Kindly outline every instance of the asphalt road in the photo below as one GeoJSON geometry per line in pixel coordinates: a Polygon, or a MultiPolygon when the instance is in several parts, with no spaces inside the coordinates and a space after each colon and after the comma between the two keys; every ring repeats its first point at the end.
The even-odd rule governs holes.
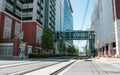
{"type": "MultiPolygon", "coordinates": [[[[17,61],[19,60],[15,61],[17,60],[12,61],[0,60],[0,75],[12,75],[17,74],[19,75],[19,72],[21,75],[21,73],[29,75],[29,73],[35,74],[34,73],[36,70],[36,74],[34,75],[43,75],[40,73],[44,71],[41,70],[45,70],[46,74],[44,75],[50,75],[46,73],[52,70],[56,70],[55,69],[57,70],[57,68],[62,67],[66,64],[72,60],[68,59],[70,60],[66,59],[42,59],[40,60],[29,60],[17,61]]],[[[84,60],[73,60],[76,62],[74,63],[63,70],[60,71],[59,75],[120,75],[120,67],[116,67],[109,64],[102,63],[98,61],[94,60],[92,61],[84,60]]]]}
{"type": "Polygon", "coordinates": [[[109,64],[102,63],[97,61],[88,61],[82,60],[84,61],[80,61],[74,65],[72,67],[62,74],[63,75],[120,75],[120,67],[116,67],[109,64]]]}
{"type": "Polygon", "coordinates": [[[46,66],[53,65],[59,63],[60,63],[66,60],[67,59],[44,59],[42,60],[34,60],[30,61],[32,60],[26,61],[27,60],[23,61],[4,61],[0,60],[0,75],[8,75],[19,72],[23,72],[32,71],[42,68],[46,66]]]}

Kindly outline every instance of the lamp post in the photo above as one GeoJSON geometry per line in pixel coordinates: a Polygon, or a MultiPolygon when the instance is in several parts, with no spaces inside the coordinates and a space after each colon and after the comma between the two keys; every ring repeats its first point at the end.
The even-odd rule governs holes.
{"type": "Polygon", "coordinates": [[[101,41],[97,40],[96,42],[96,46],[98,47],[96,47],[98,52],[98,56],[100,56],[99,47],[99,42],[101,41]]]}
{"type": "Polygon", "coordinates": [[[96,43],[97,47],[96,47],[98,51],[99,47],[99,40],[97,40],[96,43]]]}
{"type": "Polygon", "coordinates": [[[19,49],[20,53],[19,54],[19,58],[23,59],[24,57],[25,59],[25,48],[26,44],[27,43],[23,42],[22,38],[23,40],[23,35],[24,33],[22,29],[22,9],[21,11],[21,22],[19,35],[20,39],[19,45],[19,49]]]}

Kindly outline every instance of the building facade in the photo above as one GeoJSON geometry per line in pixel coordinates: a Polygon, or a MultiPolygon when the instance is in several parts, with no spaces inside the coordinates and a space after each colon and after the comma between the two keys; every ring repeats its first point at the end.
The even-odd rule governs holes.
{"type": "Polygon", "coordinates": [[[72,7],[70,1],[71,0],[64,0],[64,31],[71,30],[73,30],[73,18],[72,14],[73,12],[72,7]]]}
{"type": "Polygon", "coordinates": [[[96,36],[95,42],[95,46],[98,51],[99,56],[115,56],[115,54],[116,50],[114,50],[116,46],[115,45],[115,36],[114,21],[113,12],[113,8],[112,4],[113,4],[112,0],[95,0],[94,11],[92,17],[92,28],[95,28],[96,36]]]}
{"type": "MultiPolygon", "coordinates": [[[[56,4],[55,9],[56,7],[56,11],[55,14],[56,12],[55,19],[55,31],[63,31],[64,19],[64,0],[56,0],[56,4]]],[[[60,52],[58,48],[58,42],[60,41],[55,41],[54,48],[55,46],[55,52],[56,54],[60,54],[60,52]]]]}
{"type": "MultiPolygon", "coordinates": [[[[55,17],[56,15],[55,22],[55,31],[60,31],[58,32],[64,31],[73,30],[73,18],[72,14],[73,12],[72,7],[70,1],[71,0],[56,0],[56,13],[55,17]]],[[[55,46],[56,54],[60,54],[61,53],[62,55],[63,51],[59,51],[58,46],[58,41],[55,41],[55,46]]],[[[59,39],[65,41],[65,44],[68,45],[72,45],[73,43],[73,41],[68,41],[64,40],[64,35],[61,35],[61,39],[59,39]]]]}
{"type": "MultiPolygon", "coordinates": [[[[70,0],[64,0],[64,22],[63,31],[69,31],[73,30],[73,15],[72,17],[73,10],[71,5],[70,0]]],[[[72,45],[73,43],[73,41],[67,40],[65,41],[69,43],[72,45]]],[[[63,38],[64,40],[64,37],[63,38]]]]}
{"type": "Polygon", "coordinates": [[[44,18],[44,28],[50,28],[54,33],[55,29],[55,17],[56,13],[55,15],[56,7],[55,9],[56,4],[56,0],[44,0],[45,2],[45,10],[44,15],[45,13],[44,18]]]}
{"type": "Polygon", "coordinates": [[[64,0],[56,0],[56,9],[55,22],[55,31],[63,31],[64,21],[64,0]]]}
{"type": "Polygon", "coordinates": [[[44,9],[45,1],[43,0],[0,0],[0,56],[18,56],[20,53],[22,48],[23,50],[24,48],[24,54],[27,55],[29,53],[36,52],[40,52],[41,47],[40,42],[41,44],[41,36],[43,31],[44,25],[44,13],[45,7],[44,9]],[[20,43],[21,42],[23,43],[20,43]]]}
{"type": "Polygon", "coordinates": [[[113,0],[113,7],[114,11],[113,9],[114,15],[114,20],[115,32],[116,46],[116,56],[119,57],[120,57],[120,0],[113,0]]]}

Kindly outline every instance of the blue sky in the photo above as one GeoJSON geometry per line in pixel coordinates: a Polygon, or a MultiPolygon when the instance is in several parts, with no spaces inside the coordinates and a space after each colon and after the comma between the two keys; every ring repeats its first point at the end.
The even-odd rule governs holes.
{"type": "MultiPolygon", "coordinates": [[[[71,2],[71,3],[73,10],[73,29],[76,30],[80,30],[81,28],[84,16],[87,3],[88,0],[70,0],[71,2]]],[[[90,28],[91,21],[91,17],[93,10],[94,0],[89,0],[89,3],[87,12],[85,20],[84,25],[82,29],[82,30],[86,30],[86,29],[90,28]]],[[[78,47],[79,47],[80,50],[84,49],[81,47],[84,47],[86,43],[86,41],[82,41],[78,40],[80,41],[74,41],[74,45],[78,47]]]]}

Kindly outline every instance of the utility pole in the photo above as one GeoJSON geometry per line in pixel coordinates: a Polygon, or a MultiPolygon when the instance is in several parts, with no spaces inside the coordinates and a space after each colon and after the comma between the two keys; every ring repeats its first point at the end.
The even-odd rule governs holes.
{"type": "Polygon", "coordinates": [[[25,59],[25,45],[27,44],[23,43],[22,39],[23,41],[23,33],[24,33],[22,29],[22,8],[21,10],[21,22],[19,35],[20,39],[19,42],[20,40],[19,45],[19,49],[20,53],[19,54],[19,58],[23,59],[24,57],[25,59]]]}

